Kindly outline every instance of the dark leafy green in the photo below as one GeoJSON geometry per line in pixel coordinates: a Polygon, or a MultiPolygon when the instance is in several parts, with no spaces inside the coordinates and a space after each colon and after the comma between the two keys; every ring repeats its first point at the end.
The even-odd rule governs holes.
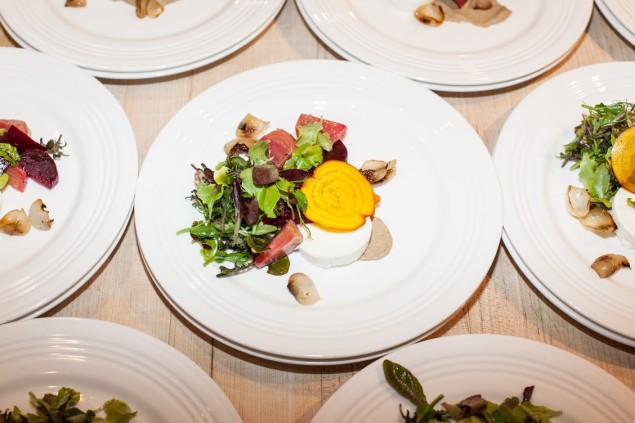
{"type": "Polygon", "coordinates": [[[47,393],[40,399],[30,391],[29,396],[31,406],[35,409],[35,413],[23,413],[17,406],[0,413],[0,423],[129,423],[136,415],[124,401],[113,399],[106,401],[100,409],[82,411],[77,407],[80,397],[80,392],[76,391],[71,388],[63,387],[58,390],[57,394],[47,393]]]}
{"type": "Polygon", "coordinates": [[[575,136],[573,140],[564,146],[559,158],[563,160],[563,167],[571,162],[570,170],[579,170],[579,178],[583,185],[590,193],[592,202],[611,208],[610,200],[620,186],[611,170],[610,158],[612,147],[620,133],[635,123],[635,104],[626,102],[615,102],[608,104],[601,103],[594,106],[582,105],[583,108],[587,110],[587,114],[583,115],[580,123],[575,129],[575,136]]]}
{"type": "Polygon", "coordinates": [[[383,362],[383,369],[386,380],[397,392],[415,405],[417,410],[411,415],[409,410],[404,413],[400,404],[400,412],[405,423],[431,423],[455,421],[461,423],[551,423],[551,418],[562,414],[561,411],[542,406],[538,406],[531,403],[531,396],[533,392],[533,387],[527,387],[523,392],[522,398],[512,397],[505,399],[502,403],[497,404],[482,398],[480,395],[474,395],[463,400],[458,403],[442,403],[443,408],[435,408],[439,402],[443,399],[443,395],[439,395],[433,401],[428,402],[421,384],[414,374],[402,365],[386,359],[383,362]]]}

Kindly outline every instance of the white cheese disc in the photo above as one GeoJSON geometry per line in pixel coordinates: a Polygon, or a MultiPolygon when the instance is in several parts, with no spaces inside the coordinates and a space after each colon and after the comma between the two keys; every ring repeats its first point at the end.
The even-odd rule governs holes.
{"type": "Polygon", "coordinates": [[[612,215],[617,227],[616,233],[620,239],[623,245],[629,248],[635,248],[635,208],[629,205],[627,201],[630,197],[631,201],[635,201],[635,194],[623,188],[619,188],[612,202],[612,215]]]}
{"type": "Polygon", "coordinates": [[[342,232],[331,231],[323,229],[313,224],[306,224],[310,231],[310,236],[308,236],[304,228],[303,231],[305,236],[303,242],[299,245],[299,250],[303,257],[312,264],[316,266],[326,268],[344,265],[354,262],[363,254],[367,247],[369,242],[372,230],[372,223],[370,219],[366,219],[364,225],[354,231],[342,232]]]}

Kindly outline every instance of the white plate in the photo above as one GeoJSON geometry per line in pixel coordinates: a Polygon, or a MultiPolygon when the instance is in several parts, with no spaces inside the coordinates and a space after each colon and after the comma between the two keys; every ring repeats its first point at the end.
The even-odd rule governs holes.
{"type": "MultiPolygon", "coordinates": [[[[614,6],[614,2],[605,2],[602,0],[594,0],[598,8],[602,13],[605,18],[618,33],[627,41],[633,45],[635,45],[635,24],[631,23],[627,28],[627,21],[620,20],[615,13],[618,13],[618,8],[614,6]]],[[[632,5],[624,3],[622,8],[627,7],[632,7],[632,5]]],[[[631,16],[631,20],[635,18],[635,16],[631,16]]],[[[624,13],[624,11],[620,11],[619,13],[624,13]]],[[[628,18],[628,15],[623,16],[628,18]]],[[[634,11],[629,13],[635,13],[634,11]]]]}
{"type": "Polygon", "coordinates": [[[376,355],[423,337],[456,312],[476,290],[490,266],[500,241],[502,216],[499,187],[490,156],[474,130],[451,106],[418,83],[372,67],[348,62],[315,60],[283,63],[251,70],[218,84],[191,101],[163,129],[147,154],[138,183],[135,218],[138,240],[148,266],[164,293],[188,318],[222,341],[277,360],[315,364],[359,360],[361,356],[376,355]],[[174,235],[199,217],[186,198],[193,187],[191,164],[205,163],[212,165],[223,159],[222,145],[232,137],[239,120],[248,112],[270,121],[272,126],[292,130],[298,115],[304,111],[342,122],[350,128],[346,139],[350,162],[359,166],[366,158],[398,159],[397,177],[377,190],[382,199],[376,214],[387,223],[396,242],[390,255],[378,262],[360,262],[334,269],[318,269],[305,262],[299,254],[291,254],[291,272],[302,271],[312,276],[323,299],[313,307],[299,306],[286,289],[287,278],[267,275],[264,270],[253,270],[234,278],[216,279],[217,267],[203,267],[197,247],[185,236],[174,235]],[[166,161],[170,163],[170,177],[165,176],[166,161]],[[451,161],[453,172],[446,172],[451,161]]]}
{"type": "Polygon", "coordinates": [[[0,116],[24,119],[30,125],[33,137],[37,140],[41,137],[47,140],[62,134],[68,142],[68,155],[57,162],[60,178],[58,184],[50,191],[32,180],[28,180],[26,192],[20,193],[7,186],[2,193],[2,214],[14,208],[28,208],[35,199],[42,198],[55,221],[50,232],[33,229],[24,237],[0,236],[0,250],[12,252],[0,261],[0,278],[4,286],[0,293],[0,323],[37,315],[46,311],[74,292],[99,269],[120,238],[130,215],[135,189],[138,166],[135,139],[127,117],[117,101],[103,85],[77,67],[39,53],[15,48],[1,48],[0,53],[0,74],[4,82],[3,95],[10,100],[0,104],[0,116]]]}
{"type": "Polygon", "coordinates": [[[134,423],[169,421],[208,422],[241,422],[240,418],[230,401],[210,376],[176,349],[142,332],[113,323],[91,319],[43,318],[0,325],[0,336],[3,340],[0,350],[0,371],[4,382],[0,386],[1,410],[18,405],[23,412],[33,412],[28,402],[28,393],[32,392],[39,396],[50,392],[55,394],[60,387],[73,388],[81,393],[81,400],[78,406],[83,409],[100,407],[107,400],[116,398],[124,401],[138,413],[134,423]]]}
{"type": "Polygon", "coordinates": [[[564,313],[575,321],[595,332],[605,337],[627,345],[635,347],[635,339],[629,338],[613,332],[593,322],[571,308],[556,296],[532,273],[519,255],[510,241],[505,231],[503,230],[502,239],[508,252],[516,264],[525,276],[539,292],[543,295],[554,305],[564,313]]]}
{"type": "MultiPolygon", "coordinates": [[[[555,66],[560,60],[560,57],[555,61],[548,64],[544,67],[536,70],[521,77],[503,81],[499,81],[494,83],[474,85],[450,85],[425,82],[425,86],[435,91],[456,92],[480,92],[499,89],[522,83],[530,80],[540,75],[555,66]]],[[[313,22],[308,12],[304,10],[302,3],[296,0],[298,9],[308,27],[313,31],[324,44],[334,52],[347,60],[362,63],[364,62],[346,51],[336,44],[320,31],[319,27],[313,22]]]]}
{"type": "Polygon", "coordinates": [[[584,111],[580,105],[635,99],[635,83],[632,79],[635,62],[617,62],[583,67],[558,76],[538,87],[519,104],[510,115],[501,132],[494,151],[494,158],[502,183],[504,202],[504,219],[505,231],[522,260],[541,283],[567,306],[587,319],[624,338],[635,339],[635,315],[632,311],[632,305],[635,300],[635,287],[631,271],[623,270],[602,281],[589,266],[597,257],[605,253],[618,252],[635,261],[635,250],[624,248],[616,236],[603,238],[586,230],[566,211],[564,199],[568,184],[581,186],[577,173],[570,171],[568,166],[563,168],[557,156],[562,150],[562,146],[573,139],[573,129],[579,122],[584,111]]]}
{"type": "Polygon", "coordinates": [[[433,89],[436,85],[455,87],[465,86],[469,89],[481,85],[512,85],[536,72],[545,71],[563,58],[578,41],[587,26],[593,7],[593,0],[565,0],[560,2],[509,0],[502,2],[512,10],[512,15],[506,21],[488,28],[481,28],[464,23],[445,22],[439,27],[428,27],[416,21],[409,12],[398,10],[387,0],[296,0],[313,23],[328,40],[360,61],[427,83],[433,89]]]}
{"type": "MultiPolygon", "coordinates": [[[[564,414],[553,419],[554,423],[589,422],[632,422],[635,418],[635,394],[611,375],[578,356],[552,346],[521,338],[497,335],[458,335],[424,341],[393,353],[385,358],[405,366],[419,379],[429,401],[441,394],[445,395],[442,401],[457,402],[473,394],[480,394],[485,398],[499,403],[508,397],[520,395],[525,387],[533,385],[535,389],[532,398],[532,403],[562,410],[564,414]]],[[[382,421],[398,423],[403,421],[399,413],[399,404],[413,413],[415,406],[399,395],[385,380],[382,367],[383,359],[379,359],[356,374],[333,394],[315,416],[311,423],[382,421]]]]}
{"type": "Polygon", "coordinates": [[[15,36],[15,41],[26,48],[32,48],[63,59],[82,67],[96,76],[118,79],[137,79],[170,75],[194,69],[221,59],[247,44],[268,26],[283,6],[285,0],[257,0],[252,2],[189,0],[174,1],[166,5],[163,13],[156,19],[135,17],[135,7],[122,0],[88,1],[86,8],[66,8],[63,1],[51,0],[30,0],[15,2],[8,0],[0,0],[1,21],[9,33],[15,36]]]}

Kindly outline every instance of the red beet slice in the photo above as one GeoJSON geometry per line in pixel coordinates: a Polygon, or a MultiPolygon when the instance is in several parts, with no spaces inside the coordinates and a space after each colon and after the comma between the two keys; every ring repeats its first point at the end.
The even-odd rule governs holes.
{"type": "Polygon", "coordinates": [[[20,155],[25,151],[29,149],[35,149],[40,150],[46,152],[46,148],[31,138],[15,126],[11,125],[8,129],[4,135],[0,138],[0,142],[8,143],[14,146],[18,151],[20,155]]]}
{"type": "Polygon", "coordinates": [[[25,170],[28,176],[42,185],[50,189],[54,187],[58,183],[59,177],[55,162],[45,150],[31,148],[26,150],[20,154],[20,161],[18,162],[18,166],[25,170]]]}

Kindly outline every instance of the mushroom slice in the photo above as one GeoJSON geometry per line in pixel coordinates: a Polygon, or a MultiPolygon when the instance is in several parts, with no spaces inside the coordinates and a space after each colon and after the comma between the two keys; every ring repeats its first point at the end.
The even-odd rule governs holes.
{"type": "Polygon", "coordinates": [[[625,256],[618,254],[606,254],[599,257],[595,260],[591,266],[601,278],[605,278],[611,276],[615,272],[621,268],[625,267],[630,268],[630,264],[628,260],[625,256]]]}
{"type": "Polygon", "coordinates": [[[392,160],[388,162],[379,160],[366,160],[362,165],[360,169],[363,176],[372,184],[377,184],[386,182],[392,178],[396,169],[396,160],[392,160]]]}
{"type": "Polygon", "coordinates": [[[65,5],[65,7],[85,7],[86,5],[86,0],[66,0],[65,5]]]}
{"type": "Polygon", "coordinates": [[[147,4],[147,16],[148,16],[152,18],[156,18],[163,12],[164,8],[162,4],[162,3],[157,0],[149,0],[147,4]]]}
{"type": "Polygon", "coordinates": [[[314,283],[306,274],[300,273],[295,273],[290,275],[287,287],[299,304],[306,305],[311,305],[320,300],[320,296],[314,283]]]}
{"type": "Polygon", "coordinates": [[[567,209],[570,214],[578,218],[586,216],[590,210],[591,198],[589,193],[587,189],[573,186],[569,185],[567,189],[566,198],[567,209]]]}
{"type": "Polygon", "coordinates": [[[241,138],[257,138],[268,128],[269,122],[258,118],[251,114],[247,114],[241,121],[238,126],[236,130],[236,137],[241,138]]]}
{"type": "Polygon", "coordinates": [[[25,235],[31,230],[31,222],[24,209],[16,209],[8,212],[0,219],[0,232],[10,235],[25,235]]]}
{"type": "Polygon", "coordinates": [[[588,214],[579,218],[580,222],[586,227],[601,233],[613,233],[616,229],[616,225],[609,211],[603,207],[597,206],[592,206],[588,214]]]}
{"type": "Polygon", "coordinates": [[[487,10],[492,9],[493,5],[491,0],[474,0],[471,5],[473,9],[478,10],[487,10]]]}
{"type": "Polygon", "coordinates": [[[229,155],[233,147],[237,145],[238,144],[243,144],[249,148],[257,142],[257,139],[253,138],[241,137],[237,137],[239,138],[235,138],[228,142],[224,145],[224,151],[226,155],[229,155]]]}
{"type": "Polygon", "coordinates": [[[393,242],[391,234],[388,228],[381,218],[374,217],[372,221],[372,230],[370,240],[368,246],[365,251],[359,259],[360,260],[367,261],[378,260],[384,257],[388,254],[392,247],[393,242]]]}
{"type": "Polygon", "coordinates": [[[418,7],[414,13],[415,18],[421,22],[427,25],[434,26],[438,26],[444,22],[445,16],[443,11],[439,5],[433,3],[429,3],[418,7]]]}
{"type": "Polygon", "coordinates": [[[32,204],[29,210],[29,218],[31,222],[34,227],[40,230],[50,230],[54,219],[51,219],[45,205],[41,199],[36,199],[32,204]]]}

